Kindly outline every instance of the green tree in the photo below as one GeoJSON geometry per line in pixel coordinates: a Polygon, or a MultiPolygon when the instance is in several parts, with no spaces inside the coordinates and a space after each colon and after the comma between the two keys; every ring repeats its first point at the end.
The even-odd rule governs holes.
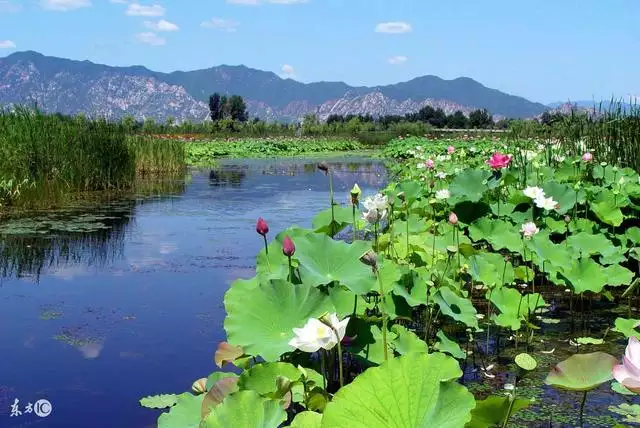
{"type": "Polygon", "coordinates": [[[467,117],[463,113],[463,112],[458,110],[453,114],[448,117],[447,123],[449,128],[454,129],[466,129],[469,125],[469,121],[467,117]]]}
{"type": "Polygon", "coordinates": [[[469,118],[469,124],[471,128],[487,128],[493,125],[493,120],[489,112],[485,109],[478,109],[470,113],[469,118]]]}
{"type": "Polygon", "coordinates": [[[228,102],[229,106],[228,108],[231,119],[240,122],[246,122],[248,119],[248,114],[246,104],[241,96],[234,95],[229,98],[228,102]]]}
{"type": "Polygon", "coordinates": [[[211,120],[215,122],[222,119],[222,110],[223,104],[221,100],[220,94],[216,92],[209,97],[209,108],[211,120]]]}

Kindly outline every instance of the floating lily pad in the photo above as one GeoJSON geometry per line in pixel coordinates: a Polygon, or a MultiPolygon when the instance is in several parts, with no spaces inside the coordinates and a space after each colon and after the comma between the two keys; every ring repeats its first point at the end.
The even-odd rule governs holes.
{"type": "Polygon", "coordinates": [[[168,408],[173,406],[177,403],[178,397],[176,394],[160,394],[158,395],[145,397],[140,400],[140,406],[153,409],[159,409],[168,408]]]}
{"type": "Polygon", "coordinates": [[[640,319],[633,319],[617,318],[615,321],[614,331],[624,334],[627,338],[632,336],[640,339],[640,333],[637,329],[640,325],[640,319]]]}
{"type": "Polygon", "coordinates": [[[205,395],[200,395],[196,396],[189,393],[183,393],[178,396],[176,404],[172,407],[168,413],[161,414],[158,419],[158,428],[197,428],[200,426],[201,414],[201,405],[205,395]]]}
{"type": "Polygon", "coordinates": [[[600,345],[604,343],[604,340],[600,338],[584,337],[580,337],[576,339],[576,342],[581,345],[600,345]]]}
{"type": "Polygon", "coordinates": [[[608,354],[600,352],[585,354],[577,354],[572,356],[553,367],[545,380],[545,383],[557,388],[575,391],[588,391],[593,389],[604,383],[613,379],[612,368],[619,362],[616,358],[608,354]]]}
{"type": "Polygon", "coordinates": [[[521,368],[525,370],[530,371],[534,370],[537,366],[537,361],[530,355],[526,353],[521,353],[515,356],[515,363],[521,368]]]}

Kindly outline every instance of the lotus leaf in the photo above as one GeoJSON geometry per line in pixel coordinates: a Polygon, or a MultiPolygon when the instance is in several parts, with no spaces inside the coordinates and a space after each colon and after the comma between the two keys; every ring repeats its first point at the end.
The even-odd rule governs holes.
{"type": "Polygon", "coordinates": [[[615,380],[611,385],[611,389],[614,391],[623,395],[637,395],[637,394],[631,391],[615,380]]]}
{"type": "Polygon", "coordinates": [[[609,239],[606,238],[604,234],[589,234],[581,231],[580,233],[574,234],[568,237],[567,242],[568,246],[574,250],[574,257],[577,258],[581,255],[584,256],[595,254],[611,254],[615,252],[616,248],[609,239]]]}
{"type": "Polygon", "coordinates": [[[369,243],[365,241],[357,241],[351,244],[340,241],[335,241],[326,235],[311,233],[297,239],[296,244],[297,249],[296,256],[300,263],[300,270],[303,283],[315,286],[327,284],[337,280],[356,294],[365,294],[377,288],[377,281],[371,269],[360,261],[360,257],[371,248],[369,243]]]}
{"type": "Polygon", "coordinates": [[[515,356],[515,362],[518,366],[524,370],[530,371],[534,370],[537,366],[537,361],[529,354],[525,353],[521,353],[515,356]]]}
{"type": "Polygon", "coordinates": [[[640,339],[640,332],[636,329],[640,324],[640,320],[636,319],[617,318],[615,321],[615,327],[613,330],[622,334],[626,337],[635,337],[640,339]]]}
{"type": "Polygon", "coordinates": [[[608,354],[600,352],[585,354],[576,354],[572,356],[553,367],[545,380],[545,383],[557,388],[575,391],[588,391],[593,389],[604,383],[613,379],[612,368],[619,362],[616,358],[608,354]]]}
{"type": "Polygon", "coordinates": [[[476,310],[469,299],[458,296],[450,289],[446,287],[441,287],[435,295],[435,300],[443,314],[463,323],[469,327],[476,329],[479,329],[476,310]]]}
{"type": "Polygon", "coordinates": [[[245,354],[242,348],[243,347],[231,345],[226,342],[221,342],[218,346],[214,356],[214,360],[216,365],[220,368],[225,364],[233,361],[245,354]]]}
{"type": "Polygon", "coordinates": [[[465,359],[467,355],[460,347],[458,343],[448,338],[442,330],[439,330],[436,336],[440,341],[435,344],[434,348],[442,352],[448,353],[457,359],[465,359]]]}
{"type": "MultiPolygon", "coordinates": [[[[243,372],[240,376],[238,383],[238,387],[242,390],[253,390],[262,395],[272,393],[277,391],[276,381],[279,376],[283,376],[291,381],[296,381],[300,379],[302,375],[298,368],[289,363],[279,362],[274,363],[263,363],[255,365],[250,369],[243,372]]],[[[318,385],[323,385],[323,376],[314,370],[305,367],[308,379],[313,381],[318,385]]],[[[294,385],[293,390],[293,402],[299,402],[303,400],[304,393],[304,389],[302,385],[294,385]]]]}
{"type": "Polygon", "coordinates": [[[636,245],[640,244],[640,227],[630,227],[625,233],[626,239],[632,243],[632,244],[636,245]]]}
{"type": "Polygon", "coordinates": [[[604,270],[607,277],[607,285],[612,286],[630,285],[634,278],[634,273],[628,269],[618,264],[614,264],[610,266],[607,266],[604,270]]]}
{"type": "Polygon", "coordinates": [[[577,260],[573,260],[566,270],[563,274],[571,284],[576,294],[580,294],[589,291],[596,293],[601,292],[608,282],[608,279],[606,274],[601,266],[590,258],[582,258],[577,260]]]}
{"type": "Polygon", "coordinates": [[[178,395],[176,403],[170,410],[168,413],[161,414],[158,419],[158,428],[197,428],[200,426],[201,416],[201,406],[205,395],[200,395],[196,396],[189,393],[185,393],[178,395]]]}
{"type": "Polygon", "coordinates": [[[625,422],[633,423],[636,424],[640,423],[640,405],[634,404],[623,403],[617,406],[608,406],[610,411],[620,415],[625,416],[625,422]]]}
{"type": "Polygon", "coordinates": [[[489,189],[485,181],[490,175],[487,171],[478,169],[465,169],[453,179],[449,188],[452,196],[451,199],[453,204],[464,201],[479,202],[485,192],[489,189]]]}
{"type": "Polygon", "coordinates": [[[514,271],[511,263],[504,258],[500,253],[493,253],[481,252],[469,258],[468,263],[470,267],[469,272],[473,278],[489,287],[513,283],[515,276],[514,271]]]}
{"type": "Polygon", "coordinates": [[[476,404],[473,395],[464,387],[455,381],[462,373],[456,360],[441,353],[429,354],[413,353],[401,357],[392,359],[378,367],[370,368],[360,375],[350,384],[340,389],[329,404],[324,413],[321,426],[329,428],[410,428],[431,426],[441,428],[461,427],[470,420],[470,413],[476,404]]]}
{"type": "MultiPolygon", "coordinates": [[[[416,214],[411,214],[409,217],[409,234],[411,235],[423,232],[427,230],[428,226],[425,218],[416,214]]],[[[407,222],[404,220],[398,220],[394,222],[394,234],[398,237],[403,237],[406,241],[406,232],[407,222]]]]}
{"type": "Polygon", "coordinates": [[[139,401],[141,406],[144,407],[154,409],[161,409],[168,408],[174,406],[177,402],[178,396],[174,394],[159,394],[161,395],[149,396],[143,398],[139,401]]]}
{"type": "Polygon", "coordinates": [[[519,411],[528,407],[533,401],[521,398],[516,398],[512,407],[510,398],[505,396],[499,396],[493,395],[483,400],[477,401],[475,409],[471,411],[472,419],[464,428],[492,428],[497,426],[501,426],[509,413],[510,406],[512,415],[519,411]]]}
{"type": "Polygon", "coordinates": [[[399,355],[404,355],[411,353],[428,353],[428,345],[413,332],[400,325],[397,324],[392,326],[392,331],[398,335],[391,345],[399,355]]]}
{"type": "Polygon", "coordinates": [[[393,292],[395,295],[403,297],[407,303],[409,305],[413,307],[427,304],[427,288],[428,290],[427,282],[424,278],[429,273],[424,271],[424,268],[418,268],[411,271],[405,276],[406,282],[402,282],[394,284],[393,292]]]}
{"type": "Polygon", "coordinates": [[[236,378],[239,376],[235,373],[231,372],[218,372],[220,371],[211,373],[207,379],[206,387],[205,387],[207,391],[211,389],[219,380],[232,377],[236,378]]]}
{"type": "Polygon", "coordinates": [[[521,329],[521,324],[528,316],[530,312],[534,312],[537,308],[544,307],[545,303],[544,299],[538,293],[532,294],[522,295],[518,290],[504,287],[501,287],[487,292],[487,297],[496,307],[501,312],[498,314],[493,314],[492,319],[497,325],[510,328],[515,331],[521,329]]]}
{"type": "Polygon", "coordinates": [[[577,199],[579,203],[584,203],[584,194],[577,195],[575,190],[566,184],[563,184],[552,181],[544,184],[542,187],[547,197],[552,197],[559,204],[559,208],[555,209],[558,213],[563,215],[573,208],[577,199]]]}
{"type": "Polygon", "coordinates": [[[322,415],[318,413],[310,411],[305,411],[296,415],[292,422],[290,426],[292,428],[320,428],[322,421],[322,415]]]}
{"type": "Polygon", "coordinates": [[[469,231],[471,238],[475,241],[486,240],[491,244],[494,250],[499,250],[505,248],[511,251],[519,251],[522,247],[522,238],[516,227],[512,223],[501,220],[497,220],[484,217],[479,219],[469,226],[469,231]]]}
{"type": "Polygon", "coordinates": [[[512,214],[517,205],[509,202],[502,202],[500,203],[494,203],[490,204],[491,212],[496,216],[508,216],[512,214]]]}
{"type": "MultiPolygon", "coordinates": [[[[356,339],[353,343],[351,348],[358,356],[371,363],[376,364],[381,364],[384,360],[384,352],[383,337],[381,329],[375,325],[369,325],[357,319],[354,323],[357,327],[355,331],[356,339]]],[[[391,345],[396,339],[396,333],[390,331],[387,335],[387,351],[389,357],[393,356],[393,349],[391,345]]]]}
{"type": "MultiPolygon", "coordinates": [[[[333,236],[351,224],[353,224],[353,208],[349,207],[333,206],[333,225],[332,222],[332,213],[331,208],[326,209],[317,214],[313,219],[312,226],[316,233],[321,233],[333,236]]],[[[361,215],[360,211],[356,208],[356,219],[360,219],[361,215]]]]}
{"type": "Polygon", "coordinates": [[[338,284],[329,288],[329,296],[337,314],[341,319],[354,313],[362,315],[370,306],[364,298],[360,294],[355,294],[345,287],[338,284]]]}
{"type": "Polygon", "coordinates": [[[294,350],[288,343],[293,336],[292,328],[300,328],[312,317],[317,317],[328,311],[333,307],[329,298],[319,290],[307,284],[294,285],[281,280],[273,280],[269,283],[260,284],[255,290],[232,286],[225,295],[224,302],[227,316],[224,322],[224,327],[227,333],[229,343],[243,347],[246,353],[256,356],[261,356],[267,361],[274,361],[279,359],[281,354],[294,350]]]}
{"type": "Polygon", "coordinates": [[[254,391],[248,390],[244,391],[240,391],[229,396],[219,405],[202,421],[202,428],[227,428],[231,427],[254,428],[273,428],[278,426],[288,418],[281,403],[275,400],[264,398],[254,391]]]}
{"type": "Polygon", "coordinates": [[[227,377],[216,382],[204,397],[201,407],[201,419],[203,419],[217,406],[224,401],[225,398],[231,394],[236,392],[239,390],[237,377],[227,377]]]}
{"type": "Polygon", "coordinates": [[[422,186],[419,182],[415,181],[406,181],[399,183],[398,187],[404,194],[405,199],[410,203],[416,200],[421,197],[422,191],[422,186]]]}
{"type": "Polygon", "coordinates": [[[609,225],[617,227],[621,225],[624,219],[624,215],[620,209],[621,206],[625,206],[621,203],[623,198],[620,195],[616,196],[611,190],[604,189],[598,194],[594,200],[590,201],[590,207],[591,209],[601,221],[609,225]]]}

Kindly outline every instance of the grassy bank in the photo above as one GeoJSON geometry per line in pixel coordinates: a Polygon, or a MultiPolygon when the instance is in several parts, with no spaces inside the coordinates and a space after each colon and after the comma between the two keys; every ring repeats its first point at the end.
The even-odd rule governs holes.
{"type": "Polygon", "coordinates": [[[122,125],[101,120],[91,120],[80,116],[71,118],[58,115],[50,115],[27,109],[19,109],[13,112],[0,111],[0,206],[60,196],[75,192],[131,189],[138,174],[179,171],[184,165],[184,151],[180,143],[166,140],[153,140],[142,137],[128,137],[122,125]]]}
{"type": "Polygon", "coordinates": [[[215,140],[203,142],[185,142],[185,155],[186,163],[190,165],[210,165],[214,163],[216,158],[226,157],[233,158],[255,158],[293,156],[319,153],[355,151],[364,149],[363,145],[355,140],[347,139],[315,138],[250,138],[246,139],[239,139],[215,140]]]}

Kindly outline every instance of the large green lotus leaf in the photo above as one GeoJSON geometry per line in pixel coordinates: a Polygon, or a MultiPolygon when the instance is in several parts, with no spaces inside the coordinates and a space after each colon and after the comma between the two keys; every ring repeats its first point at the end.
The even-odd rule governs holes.
{"type": "Polygon", "coordinates": [[[628,229],[627,229],[625,233],[626,239],[636,246],[636,245],[640,244],[640,228],[638,227],[632,227],[628,229]]]}
{"type": "MultiPolygon", "coordinates": [[[[466,244],[471,244],[471,240],[464,234],[460,233],[455,240],[452,233],[450,232],[443,235],[437,235],[435,242],[436,250],[443,252],[447,252],[448,247],[457,247],[459,242],[461,247],[466,244]]],[[[425,243],[428,248],[430,252],[433,244],[433,235],[431,235],[425,243]]]]}
{"type": "Polygon", "coordinates": [[[601,292],[608,283],[608,279],[603,267],[590,258],[581,258],[583,259],[573,260],[563,274],[573,287],[575,293],[580,294],[589,291],[596,293],[601,292]]]}
{"type": "Polygon", "coordinates": [[[469,271],[473,279],[482,283],[489,287],[512,283],[516,277],[511,262],[505,260],[504,256],[498,253],[492,253],[482,252],[472,256],[468,259],[469,271]]]}
{"type": "Polygon", "coordinates": [[[298,413],[293,420],[290,426],[292,428],[321,428],[322,419],[322,415],[318,413],[311,411],[303,411],[305,412],[298,413]]]}
{"type": "Polygon", "coordinates": [[[435,301],[440,308],[441,312],[457,321],[461,322],[471,328],[478,329],[477,311],[476,310],[469,299],[458,296],[450,289],[446,287],[441,287],[435,295],[435,301]]]}
{"type": "Polygon", "coordinates": [[[487,297],[496,307],[501,312],[498,314],[493,314],[492,319],[497,325],[510,328],[516,331],[520,329],[521,323],[528,316],[529,312],[533,312],[538,308],[545,307],[545,300],[537,293],[523,296],[518,290],[505,287],[501,287],[487,292],[487,297]]]}
{"type": "Polygon", "coordinates": [[[567,229],[567,223],[564,222],[564,220],[556,220],[550,217],[545,217],[543,221],[544,223],[545,229],[549,231],[552,235],[553,233],[560,234],[565,234],[567,229]]]}
{"type": "Polygon", "coordinates": [[[198,428],[201,420],[201,407],[204,396],[203,394],[198,396],[188,393],[178,395],[176,405],[172,407],[168,413],[161,414],[158,419],[158,428],[198,428]]]}
{"type": "Polygon", "coordinates": [[[559,363],[551,369],[545,380],[546,384],[557,388],[575,391],[588,391],[593,389],[604,383],[613,379],[612,370],[614,366],[618,364],[618,359],[606,353],[600,352],[585,354],[576,354],[559,363]]]}
{"type": "Polygon", "coordinates": [[[449,187],[451,194],[451,203],[455,204],[463,201],[478,202],[482,197],[484,193],[488,188],[486,181],[491,174],[487,171],[479,169],[466,169],[456,176],[449,187]]]}
{"type": "Polygon", "coordinates": [[[422,195],[423,186],[417,181],[404,181],[399,183],[398,187],[400,191],[404,192],[405,199],[410,203],[418,199],[422,195]]]}
{"type": "Polygon", "coordinates": [[[640,331],[637,330],[636,327],[640,326],[640,319],[633,319],[617,318],[615,321],[615,328],[612,330],[622,334],[626,337],[635,337],[640,339],[640,331]]]}
{"type": "Polygon", "coordinates": [[[202,428],[227,428],[231,427],[254,428],[274,428],[278,426],[287,419],[287,415],[281,403],[277,401],[261,397],[257,392],[250,390],[246,390],[237,392],[229,396],[219,405],[212,410],[202,423],[202,428]]]}
{"type": "MultiPolygon", "coordinates": [[[[298,237],[311,233],[309,230],[296,227],[291,227],[277,235],[273,241],[268,244],[268,255],[263,247],[257,255],[256,268],[257,278],[261,281],[267,281],[271,279],[287,279],[289,272],[289,264],[288,259],[283,253],[282,248],[284,237],[289,236],[297,246],[298,237]]],[[[294,265],[297,263],[294,259],[294,265]]]]}
{"type": "Polygon", "coordinates": [[[522,248],[522,238],[520,234],[513,224],[502,220],[490,219],[484,216],[469,226],[469,232],[473,241],[486,240],[491,244],[494,250],[499,250],[505,248],[511,251],[517,251],[522,248]]]}
{"type": "Polygon", "coordinates": [[[617,227],[621,225],[624,219],[624,215],[620,209],[622,205],[622,196],[618,195],[617,198],[613,192],[607,189],[604,189],[598,194],[594,200],[590,201],[590,207],[591,209],[601,221],[609,225],[617,227]]]}
{"type": "Polygon", "coordinates": [[[560,244],[554,244],[549,238],[549,236],[541,232],[526,241],[527,253],[527,261],[532,260],[537,265],[539,269],[549,273],[563,272],[566,267],[571,265],[573,261],[573,252],[571,248],[564,243],[560,244]]]}
{"type": "Polygon", "coordinates": [[[365,294],[377,288],[377,281],[371,269],[360,261],[360,257],[367,251],[371,249],[369,241],[357,241],[351,244],[334,240],[327,235],[311,233],[297,239],[296,245],[297,249],[296,256],[300,263],[301,278],[303,283],[315,286],[327,284],[334,281],[338,281],[356,294],[365,294]]]}
{"type": "Polygon", "coordinates": [[[397,358],[392,359],[378,367],[371,368],[362,373],[350,384],[340,389],[326,408],[322,421],[322,428],[414,428],[418,427],[459,428],[470,420],[470,413],[476,404],[473,396],[466,388],[454,381],[463,374],[456,360],[441,353],[427,354],[414,353],[397,358]]]}
{"type": "Polygon", "coordinates": [[[497,203],[498,202],[490,204],[491,211],[494,215],[499,217],[508,216],[512,214],[517,205],[509,202],[503,202],[497,203]]]}
{"type": "Polygon", "coordinates": [[[292,328],[302,328],[309,318],[319,316],[333,308],[330,299],[319,290],[307,284],[296,285],[280,280],[273,280],[269,283],[260,284],[256,289],[248,289],[240,287],[231,287],[224,296],[224,303],[227,314],[224,324],[229,343],[242,346],[247,354],[261,356],[267,361],[277,361],[282,354],[293,350],[288,343],[294,336],[292,328]]]}
{"type": "Polygon", "coordinates": [[[533,216],[532,213],[532,208],[529,201],[528,208],[524,211],[519,211],[519,210],[512,212],[509,216],[515,224],[523,224],[532,221],[533,216]]]}
{"type": "Polygon", "coordinates": [[[439,330],[436,336],[439,340],[434,347],[438,351],[450,354],[457,359],[465,359],[467,355],[460,347],[458,343],[448,338],[442,330],[439,330]]]}
{"type": "Polygon", "coordinates": [[[401,355],[405,355],[411,353],[427,353],[428,349],[427,344],[413,332],[398,324],[393,325],[391,330],[398,335],[391,345],[395,350],[395,352],[401,355]]]}
{"type": "Polygon", "coordinates": [[[471,413],[471,421],[465,425],[465,428],[492,428],[501,426],[509,413],[512,415],[519,411],[529,407],[533,401],[528,399],[516,398],[511,407],[510,397],[493,395],[483,400],[477,401],[475,409],[471,413]]]}
{"type": "Polygon", "coordinates": [[[393,293],[404,298],[408,305],[413,307],[427,304],[427,293],[428,287],[426,277],[428,277],[428,272],[423,268],[417,268],[412,270],[403,277],[404,281],[395,283],[393,290],[393,293]]]}
{"type": "MultiPolygon", "coordinates": [[[[428,226],[425,218],[416,214],[410,214],[409,219],[409,234],[411,235],[423,232],[427,230],[428,226]]],[[[406,241],[407,223],[405,220],[396,220],[393,225],[394,231],[394,235],[397,237],[403,237],[406,241]]]]}
{"type": "Polygon", "coordinates": [[[607,254],[602,254],[599,260],[600,264],[605,265],[611,265],[626,262],[627,260],[626,253],[627,249],[623,247],[619,247],[613,246],[607,254]]]}
{"type": "MultiPolygon", "coordinates": [[[[264,395],[274,392],[278,390],[276,383],[278,376],[282,376],[292,381],[298,381],[301,377],[301,372],[293,364],[281,362],[263,363],[255,365],[250,369],[243,372],[240,376],[238,383],[239,390],[252,390],[264,395]]],[[[314,370],[305,367],[308,378],[313,381],[318,385],[323,385],[323,376],[314,370]]],[[[303,400],[304,393],[304,389],[302,385],[295,385],[292,390],[294,402],[299,402],[303,400]]]]}
{"type": "Polygon", "coordinates": [[[633,281],[634,277],[634,273],[628,269],[618,264],[614,264],[604,268],[605,274],[607,278],[607,285],[611,286],[615,286],[628,285],[633,281]]]}
{"type": "MultiPolygon", "coordinates": [[[[353,223],[353,207],[348,207],[334,206],[333,213],[333,220],[331,208],[327,208],[319,213],[313,218],[312,225],[313,228],[316,233],[321,233],[333,236],[344,229],[344,228],[353,223]]],[[[361,216],[360,211],[356,208],[356,222],[361,216]]]]}
{"type": "Polygon", "coordinates": [[[595,232],[599,232],[599,225],[600,224],[588,219],[582,218],[575,219],[574,217],[569,224],[569,231],[572,233],[585,232],[589,234],[593,234],[595,232]]]}
{"type": "Polygon", "coordinates": [[[345,287],[338,284],[329,288],[329,296],[337,314],[341,319],[354,313],[361,315],[364,315],[365,311],[370,308],[373,304],[369,304],[361,295],[354,293],[345,287]]]}
{"type": "Polygon", "coordinates": [[[576,191],[566,184],[563,184],[552,181],[544,184],[542,187],[547,197],[551,197],[560,205],[555,211],[563,215],[573,208],[576,203],[576,198],[580,199],[576,193],[576,191]]]}
{"type": "Polygon", "coordinates": [[[398,318],[403,318],[407,320],[411,320],[412,318],[413,312],[412,308],[406,301],[403,297],[392,292],[390,293],[386,293],[385,301],[380,303],[380,306],[384,308],[390,320],[394,320],[398,318]]]}
{"type": "MultiPolygon", "coordinates": [[[[358,319],[354,324],[358,326],[355,334],[356,338],[350,348],[356,355],[369,362],[375,364],[381,364],[384,360],[384,343],[381,329],[376,325],[367,324],[358,319]]],[[[390,345],[396,340],[396,333],[389,331],[387,335],[387,351],[388,357],[393,357],[393,349],[390,345]]]]}
{"type": "Polygon", "coordinates": [[[578,259],[581,255],[585,257],[594,254],[611,254],[615,252],[616,248],[609,239],[608,240],[604,234],[590,234],[583,232],[573,234],[567,238],[567,243],[569,247],[571,247],[574,252],[574,257],[578,259]]]}
{"type": "Polygon", "coordinates": [[[210,374],[207,379],[206,385],[205,387],[207,391],[209,390],[220,380],[231,377],[237,378],[239,376],[235,373],[231,372],[225,372],[217,371],[210,374]]]}

